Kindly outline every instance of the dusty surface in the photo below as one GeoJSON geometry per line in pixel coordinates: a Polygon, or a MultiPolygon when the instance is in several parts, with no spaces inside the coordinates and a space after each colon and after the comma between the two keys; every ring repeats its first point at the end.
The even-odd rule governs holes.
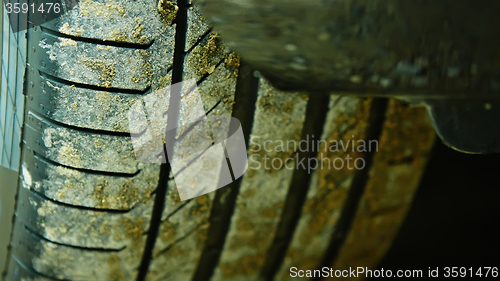
{"type": "Polygon", "coordinates": [[[395,100],[390,100],[383,132],[380,139],[379,152],[374,155],[373,166],[370,170],[370,177],[353,222],[352,228],[343,245],[337,260],[332,266],[335,269],[342,269],[352,266],[357,266],[373,268],[379,260],[383,257],[390,246],[410,206],[415,191],[420,181],[420,177],[425,167],[435,138],[435,134],[426,111],[422,108],[414,108],[406,106],[395,100]]]}
{"type": "Polygon", "coordinates": [[[196,44],[198,40],[210,30],[210,26],[206,19],[201,15],[198,6],[195,5],[187,11],[188,18],[188,22],[186,38],[185,50],[187,51],[192,49],[196,44]]]}
{"type": "Polygon", "coordinates": [[[286,168],[274,169],[264,169],[264,157],[286,159],[293,156],[294,151],[274,152],[269,152],[256,148],[256,144],[263,146],[264,140],[300,140],[307,102],[307,98],[299,93],[282,93],[276,90],[266,80],[261,80],[261,85],[259,90],[254,122],[250,137],[255,144],[249,143],[249,157],[257,160],[249,163],[249,167],[243,178],[235,210],[219,264],[215,270],[213,280],[250,280],[256,278],[264,262],[267,250],[273,240],[274,234],[277,229],[288,188],[294,171],[286,168]],[[262,167],[258,168],[259,163],[262,167]]]}
{"type": "Polygon", "coordinates": [[[142,202],[149,201],[153,192],[157,187],[159,168],[158,164],[151,166],[146,169],[142,169],[135,176],[127,177],[122,177],[110,175],[89,174],[81,171],[40,161],[35,160],[39,168],[37,172],[46,176],[32,179],[34,190],[53,200],[69,204],[101,209],[124,210],[130,210],[134,208],[142,202]]]}
{"type": "Polygon", "coordinates": [[[137,256],[142,250],[145,237],[143,234],[148,224],[153,200],[148,200],[139,204],[131,212],[112,214],[90,210],[71,208],[42,199],[28,190],[29,186],[24,181],[19,200],[24,207],[24,211],[15,222],[19,225],[14,243],[19,239],[23,244],[14,250],[14,255],[18,251],[22,251],[22,247],[30,246],[36,249],[38,254],[29,257],[24,257],[25,264],[32,264],[34,269],[40,272],[49,272],[60,278],[66,278],[70,276],[76,279],[82,279],[107,280],[110,273],[106,261],[112,256],[116,256],[115,260],[122,275],[131,277],[135,274],[132,265],[138,265],[137,256]],[[41,235],[45,238],[23,240],[23,232],[31,232],[41,235]],[[111,249],[116,252],[102,252],[91,249],[111,249]],[[66,244],[70,246],[59,246],[49,241],[66,244]],[[91,248],[83,251],[72,246],[91,248]],[[23,228],[21,224],[27,226],[29,230],[23,228]]]}
{"type": "Polygon", "coordinates": [[[58,93],[51,95],[51,101],[54,107],[50,117],[54,120],[74,126],[108,131],[129,132],[129,122],[127,113],[131,106],[139,100],[140,96],[128,94],[114,93],[112,94],[105,91],[97,91],[86,89],[73,87],[49,82],[49,87],[52,87],[58,93]]]}
{"type": "MultiPolygon", "coordinates": [[[[51,37],[41,39],[36,49],[41,54],[38,58],[42,66],[42,71],[69,82],[89,84],[106,88],[134,89],[139,91],[147,89],[153,83],[152,74],[164,69],[168,69],[172,65],[174,45],[173,41],[174,27],[163,27],[162,33],[148,50],[121,47],[97,45],[92,43],[78,42],[71,39],[58,39],[51,37]]],[[[41,36],[40,32],[34,34],[41,36]]]]}
{"type": "Polygon", "coordinates": [[[85,0],[79,2],[79,5],[68,11],[60,17],[42,25],[48,28],[69,35],[112,41],[141,44],[148,44],[159,36],[171,22],[175,17],[175,11],[176,1],[165,1],[165,3],[171,3],[174,9],[170,9],[165,5],[158,5],[157,1],[144,0],[132,1],[106,0],[85,0]],[[165,17],[169,18],[170,22],[164,23],[165,17]]]}
{"type": "MultiPolygon", "coordinates": [[[[210,226],[208,222],[214,196],[214,192],[185,201],[180,201],[175,183],[172,179],[169,183],[168,194],[160,228],[159,238],[156,243],[151,264],[148,280],[189,280],[193,275],[198,265],[198,261],[203,250],[208,230],[210,226]]],[[[187,54],[184,72],[184,79],[194,78],[202,82],[198,84],[198,89],[204,109],[208,116],[231,116],[236,86],[236,71],[239,66],[239,59],[234,57],[226,62],[229,52],[221,42],[217,40],[217,36],[209,35],[195,46],[192,53],[187,54]],[[200,66],[193,58],[198,55],[206,60],[205,66],[213,67],[209,73],[199,74],[198,70],[200,66]],[[210,59],[210,55],[214,55],[214,59],[210,59]]],[[[187,42],[196,42],[203,37],[203,32],[189,32],[205,25],[197,18],[192,16],[188,21],[188,33],[187,42]]]]}
{"type": "MultiPolygon", "coordinates": [[[[325,166],[313,172],[311,182],[305,203],[302,210],[302,215],[299,221],[290,245],[287,251],[282,265],[276,276],[277,280],[288,280],[290,275],[290,267],[296,267],[304,270],[320,268],[322,258],[328,246],[337,221],[339,218],[353,180],[359,170],[346,168],[336,169],[326,163],[335,164],[335,159],[339,158],[345,161],[346,157],[366,159],[366,153],[353,152],[350,148],[345,151],[341,150],[333,152],[323,143],[317,157],[324,160],[325,166]]],[[[371,100],[363,100],[342,96],[331,96],[330,104],[327,119],[321,140],[336,141],[365,140],[371,117],[370,111],[371,100]]]]}
{"type": "Polygon", "coordinates": [[[63,165],[75,168],[82,168],[100,171],[135,174],[139,169],[140,163],[135,159],[132,144],[130,138],[122,136],[103,135],[84,132],[56,126],[41,121],[41,128],[34,129],[28,128],[33,137],[39,136],[39,145],[33,149],[43,156],[51,160],[63,165]]]}
{"type": "MultiPolygon", "coordinates": [[[[141,102],[144,94],[170,85],[174,45],[175,25],[170,25],[176,16],[173,10],[154,1],[97,1],[85,0],[60,18],[43,25],[45,29],[32,29],[28,31],[31,37],[29,49],[36,54],[29,57],[28,62],[32,69],[29,79],[37,83],[31,84],[27,106],[30,111],[26,116],[25,133],[31,137],[25,139],[22,180],[19,191],[18,207],[12,254],[10,275],[6,279],[20,280],[21,276],[33,276],[22,267],[31,268],[52,278],[76,280],[134,280],[145,245],[159,177],[160,165],[140,163],[135,156],[130,138],[127,112],[136,102],[141,102]]],[[[35,276],[32,280],[45,280],[35,276]]]]}
{"type": "Polygon", "coordinates": [[[225,60],[230,53],[229,49],[227,49],[225,44],[217,33],[212,32],[203,39],[190,53],[186,55],[186,62],[184,66],[184,79],[188,79],[195,78],[197,81],[203,77],[210,75],[214,72],[218,64],[225,60]]]}

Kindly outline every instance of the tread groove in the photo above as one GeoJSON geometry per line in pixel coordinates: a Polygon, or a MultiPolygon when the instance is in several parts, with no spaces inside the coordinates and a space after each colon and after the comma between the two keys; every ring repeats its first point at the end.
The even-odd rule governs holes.
{"type": "Polygon", "coordinates": [[[79,168],[72,167],[58,163],[43,156],[33,151],[34,157],[41,162],[48,164],[78,171],[83,173],[92,174],[103,175],[107,176],[120,177],[130,178],[134,177],[139,174],[142,170],[139,170],[132,174],[128,173],[121,173],[115,172],[101,171],[79,168]]]}
{"type": "Polygon", "coordinates": [[[93,44],[109,46],[125,48],[140,49],[144,50],[149,48],[154,42],[154,40],[147,44],[130,43],[126,42],[112,41],[98,39],[83,37],[75,36],[62,33],[61,32],[52,30],[45,27],[40,26],[42,33],[54,37],[59,37],[64,38],[71,39],[75,41],[89,43],[93,44]]]}
{"type": "Polygon", "coordinates": [[[125,210],[107,209],[102,209],[96,208],[70,204],[58,201],[48,197],[41,193],[31,188],[27,189],[35,196],[42,200],[50,201],[51,202],[58,205],[64,206],[70,208],[79,209],[85,211],[100,212],[104,212],[112,214],[122,214],[130,212],[133,208],[125,210]]]}
{"type": "Polygon", "coordinates": [[[205,120],[205,117],[213,111],[222,101],[223,100],[220,100],[211,108],[203,115],[199,117],[196,121],[192,123],[188,129],[180,136],[177,138],[176,139],[177,141],[181,140],[190,132],[201,122],[205,120]]]}
{"type": "MultiPolygon", "coordinates": [[[[286,198],[280,221],[273,241],[267,252],[266,258],[260,273],[261,280],[272,280],[282,262],[300,217],[303,205],[309,189],[312,173],[305,167],[302,169],[294,169],[291,182],[286,198]]],[[[324,96],[317,96],[311,93],[307,105],[305,118],[303,128],[301,135],[301,140],[309,139],[310,135],[322,136],[328,110],[329,98],[324,96]]],[[[314,158],[318,152],[313,150],[309,151],[298,151],[298,159],[307,159],[314,158]]]]}
{"type": "MultiPolygon", "coordinates": [[[[331,267],[338,256],[346,238],[351,228],[352,223],[354,219],[362,196],[369,179],[369,172],[372,166],[374,151],[367,152],[366,163],[366,168],[362,169],[355,175],[345,203],[343,207],[335,229],[332,234],[330,243],[323,258],[321,266],[331,267]]],[[[385,119],[385,115],[388,101],[384,99],[374,99],[371,110],[371,114],[373,122],[368,130],[366,138],[379,140],[382,132],[385,119]]],[[[319,278],[315,278],[314,280],[319,280],[319,278]]]]}
{"type": "Polygon", "coordinates": [[[189,53],[196,47],[211,33],[213,29],[211,27],[210,29],[206,31],[203,35],[198,38],[198,39],[189,50],[186,51],[186,53],[189,53]]]}
{"type": "Polygon", "coordinates": [[[163,223],[168,220],[168,219],[174,215],[179,211],[185,207],[191,200],[192,202],[192,199],[188,199],[187,201],[186,199],[186,202],[182,204],[177,208],[169,214],[166,217],[162,222],[163,223]]]}
{"type": "MultiPolygon", "coordinates": [[[[194,158],[184,167],[176,173],[172,179],[179,175],[182,172],[198,159],[202,156],[203,156],[205,152],[209,150],[211,147],[211,146],[207,148],[202,152],[194,158]]],[[[213,141],[211,145],[214,145],[213,141]]]]}
{"type": "Polygon", "coordinates": [[[181,237],[175,240],[172,244],[168,245],[165,249],[163,249],[156,254],[158,256],[166,253],[167,252],[174,246],[178,243],[189,237],[191,235],[196,232],[196,231],[200,226],[201,224],[194,227],[194,228],[187,233],[181,237]]]}
{"type": "MultiPolygon", "coordinates": [[[[162,220],[162,216],[167,199],[167,195],[169,176],[171,171],[171,167],[167,157],[167,163],[161,164],[159,181],[157,189],[147,237],[141,262],[138,269],[136,281],[143,281],[146,279],[153,256],[154,249],[162,220]]],[[[186,9],[187,0],[178,0],[177,4],[179,8],[177,15],[174,42],[175,42],[171,81],[172,85],[182,82],[183,78],[183,71],[185,52],[184,54],[187,26],[187,7],[186,9]]],[[[171,110],[167,112],[167,117],[169,121],[166,130],[172,129],[172,133],[165,136],[165,143],[170,143],[174,144],[176,132],[175,126],[178,119],[178,112],[171,110]]],[[[175,97],[175,93],[171,93],[169,108],[179,108],[179,100],[175,97]]],[[[166,147],[164,146],[164,153],[167,155],[166,147]]],[[[170,90],[174,90],[173,86],[170,90]]]]}
{"type": "Polygon", "coordinates": [[[69,86],[74,86],[78,88],[88,89],[98,91],[103,91],[107,92],[118,93],[138,95],[144,95],[150,91],[151,85],[142,90],[128,89],[124,88],[106,87],[87,84],[82,83],[74,82],[51,75],[38,69],[40,77],[48,81],[53,83],[57,83],[69,86]]]}
{"type": "Polygon", "coordinates": [[[16,262],[18,264],[25,270],[32,274],[33,275],[37,275],[44,278],[57,281],[71,281],[68,279],[60,279],[43,274],[35,270],[34,268],[26,266],[26,265],[19,260],[16,256],[12,254],[11,256],[16,262]]]}
{"type": "MultiPolygon", "coordinates": [[[[224,187],[217,190],[209,220],[210,226],[206,242],[203,250],[195,273],[192,280],[197,281],[209,280],[213,273],[213,271],[219,260],[220,256],[226,237],[235,206],[236,200],[243,177],[241,177],[224,187]]],[[[253,76],[253,71],[243,60],[240,65],[240,71],[237,80],[235,95],[235,103],[233,107],[232,117],[234,117],[240,121],[246,145],[248,150],[250,134],[253,124],[258,91],[259,79],[253,76]]]]}
{"type": "Polygon", "coordinates": [[[165,203],[165,199],[167,194],[168,180],[168,176],[170,173],[171,168],[169,163],[161,165],[160,172],[159,184],[155,191],[155,200],[151,217],[151,221],[149,229],[146,233],[147,235],[145,247],[140,265],[139,266],[136,281],[144,281],[146,277],[149,270],[149,266],[151,261],[155,243],[159,232],[160,222],[161,224],[161,218],[165,203]]]}
{"type": "Polygon", "coordinates": [[[131,135],[130,133],[124,132],[118,132],[102,130],[79,127],[71,125],[66,124],[52,119],[45,116],[33,110],[31,107],[28,113],[38,119],[38,120],[55,127],[62,127],[68,129],[87,133],[92,134],[107,135],[121,137],[130,137],[131,135]]]}
{"type": "MultiPolygon", "coordinates": [[[[210,72],[209,74],[205,74],[203,77],[198,80],[196,84],[198,85],[202,85],[200,84],[205,81],[211,74],[210,72]]],[[[215,65],[214,72],[225,60],[225,58],[223,58],[215,65]]]]}
{"type": "Polygon", "coordinates": [[[64,246],[77,249],[88,251],[109,252],[118,252],[122,251],[128,247],[125,246],[119,249],[98,248],[90,247],[84,247],[71,245],[57,242],[51,240],[36,232],[25,226],[26,231],[32,236],[37,239],[43,240],[60,246],[64,246]]]}

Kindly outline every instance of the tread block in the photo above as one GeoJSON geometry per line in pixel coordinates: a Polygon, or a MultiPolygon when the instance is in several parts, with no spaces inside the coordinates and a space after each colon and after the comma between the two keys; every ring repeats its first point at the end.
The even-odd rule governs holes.
{"type": "Polygon", "coordinates": [[[134,174],[143,167],[143,163],[139,163],[135,158],[130,136],[105,135],[89,131],[83,131],[61,126],[31,111],[27,115],[25,133],[30,138],[25,138],[25,142],[28,148],[32,149],[36,154],[55,162],[69,167],[116,173],[134,174]]]}
{"type": "MultiPolygon", "coordinates": [[[[265,158],[285,160],[294,156],[295,151],[291,150],[280,152],[280,149],[267,147],[265,152],[263,141],[272,140],[272,145],[277,146],[280,140],[285,143],[289,140],[300,141],[307,103],[307,97],[299,93],[285,93],[276,91],[267,80],[261,79],[256,106],[255,117],[250,137],[249,150],[249,167],[242,179],[239,195],[236,200],[236,205],[220,259],[213,276],[213,280],[236,280],[256,278],[264,262],[267,251],[273,241],[281,216],[281,211],[284,205],[288,190],[293,174],[293,169],[282,167],[273,168],[270,161],[265,162],[265,158]]],[[[290,162],[295,165],[295,157],[290,162]]]]}
{"type": "Polygon", "coordinates": [[[158,185],[158,181],[160,166],[153,164],[145,164],[143,169],[133,176],[126,177],[74,169],[55,164],[35,155],[32,153],[25,153],[23,157],[23,171],[29,172],[31,177],[32,187],[35,191],[52,200],[63,203],[85,207],[100,209],[119,210],[131,210],[139,204],[151,200],[151,195],[158,185]]]}
{"type": "MultiPolygon", "coordinates": [[[[360,172],[356,169],[334,169],[333,165],[340,166],[338,158],[345,162],[346,157],[353,159],[362,158],[366,160],[366,155],[349,150],[331,151],[322,144],[317,156],[318,159],[324,159],[325,166],[317,168],[313,173],[305,202],[302,208],[302,212],[281,266],[277,271],[276,280],[289,280],[290,267],[295,266],[299,268],[312,269],[321,268],[322,258],[326,252],[333,232],[336,226],[354,178],[360,172]]],[[[328,112],[321,140],[325,140],[329,143],[334,142],[366,139],[369,121],[373,117],[368,113],[371,103],[370,99],[363,101],[357,98],[338,96],[331,96],[328,112]]]]}
{"type": "Polygon", "coordinates": [[[234,95],[236,88],[236,83],[238,72],[239,62],[239,58],[234,57],[234,62],[233,60],[229,66],[227,61],[219,65],[214,71],[214,72],[207,77],[202,82],[198,84],[198,89],[205,111],[212,109],[211,116],[231,116],[232,108],[234,101],[234,95]],[[222,104],[216,104],[220,102],[222,104]]]}
{"type": "Polygon", "coordinates": [[[31,271],[31,277],[39,278],[44,276],[59,280],[132,280],[135,274],[135,269],[138,265],[138,260],[134,258],[133,254],[141,254],[128,248],[116,249],[73,247],[55,243],[46,240],[36,233],[28,229],[18,221],[15,226],[17,235],[13,239],[11,243],[13,257],[16,262],[23,265],[26,271],[31,271]]]}
{"type": "Polygon", "coordinates": [[[132,105],[140,101],[143,95],[137,94],[114,92],[110,92],[105,89],[98,90],[69,85],[48,79],[37,74],[29,76],[28,80],[40,88],[33,90],[39,93],[32,93],[28,90],[29,99],[27,105],[32,108],[36,108],[39,113],[48,118],[67,125],[83,128],[113,132],[118,132],[129,133],[129,120],[127,114],[132,105]]]}
{"type": "Polygon", "coordinates": [[[183,80],[194,79],[198,81],[214,72],[218,65],[226,59],[230,60],[230,50],[226,48],[226,45],[217,33],[212,32],[196,45],[190,53],[186,54],[183,72],[183,80]]]}
{"type": "Polygon", "coordinates": [[[52,281],[58,279],[50,278],[46,277],[37,272],[33,269],[22,263],[20,261],[18,257],[11,255],[6,269],[6,273],[5,280],[8,281],[16,281],[20,280],[31,281],[52,281]]]}
{"type": "Polygon", "coordinates": [[[107,1],[105,0],[83,0],[71,10],[66,10],[62,16],[43,24],[43,26],[62,33],[81,37],[98,39],[106,41],[124,42],[145,45],[150,43],[169,26],[176,17],[176,1],[166,1],[173,4],[164,6],[161,13],[157,1],[151,0],[124,1],[116,0],[107,1]]]}
{"type": "MultiPolygon", "coordinates": [[[[210,193],[190,200],[180,201],[177,189],[174,180],[170,180],[168,184],[167,196],[158,238],[156,242],[148,276],[148,280],[164,280],[168,277],[174,280],[187,280],[191,279],[198,265],[198,261],[203,250],[209,227],[208,221],[215,193],[210,193]]],[[[198,90],[207,116],[231,116],[234,100],[234,94],[236,89],[237,71],[239,64],[239,59],[235,57],[236,62],[229,66],[225,61],[221,64],[198,85],[198,90]]]]}
{"type": "Polygon", "coordinates": [[[18,204],[16,212],[16,220],[47,239],[54,242],[78,247],[101,248],[120,249],[124,247],[141,248],[143,235],[148,228],[153,201],[137,205],[131,211],[116,211],[87,208],[76,205],[64,204],[52,201],[32,190],[27,181],[23,180],[19,189],[18,198],[18,204]]]}
{"type": "Polygon", "coordinates": [[[61,79],[66,80],[70,82],[81,83],[107,88],[111,87],[115,88],[130,89],[141,91],[146,89],[151,84],[150,79],[150,71],[151,65],[148,61],[147,52],[143,50],[110,46],[106,46],[73,40],[68,38],[56,37],[42,33],[41,29],[40,28],[29,34],[38,45],[34,46],[35,54],[30,59],[31,64],[35,66],[39,66],[39,70],[61,79]]]}
{"type": "Polygon", "coordinates": [[[193,6],[188,9],[187,14],[187,30],[185,47],[185,51],[188,51],[195,46],[198,40],[202,39],[205,34],[210,31],[210,26],[207,21],[200,13],[198,6],[193,6]]]}

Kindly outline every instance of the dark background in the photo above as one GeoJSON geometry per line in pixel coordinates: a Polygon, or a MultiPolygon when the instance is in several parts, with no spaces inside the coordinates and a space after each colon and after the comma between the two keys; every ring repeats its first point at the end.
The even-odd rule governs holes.
{"type": "MultiPolygon", "coordinates": [[[[500,267],[500,154],[484,155],[473,155],[461,153],[448,148],[438,139],[434,147],[433,152],[412,206],[404,223],[390,250],[380,264],[379,268],[395,270],[402,269],[423,269],[425,278],[429,267],[440,266],[440,276],[444,271],[443,267],[474,267],[495,266],[500,267]]],[[[485,280],[479,277],[474,280],[485,280]]],[[[500,276],[495,279],[500,280],[500,276]]]]}

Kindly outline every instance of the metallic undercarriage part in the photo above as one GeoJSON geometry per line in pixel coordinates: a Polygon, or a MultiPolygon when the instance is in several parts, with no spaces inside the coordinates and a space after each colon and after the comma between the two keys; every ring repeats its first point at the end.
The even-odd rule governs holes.
{"type": "Polygon", "coordinates": [[[449,146],[462,152],[477,153],[500,153],[500,131],[498,122],[500,119],[500,102],[481,103],[473,102],[468,104],[462,103],[447,105],[432,105],[428,106],[430,115],[437,133],[444,142],[449,146]]]}
{"type": "Polygon", "coordinates": [[[196,0],[202,11],[233,50],[239,52],[246,61],[282,90],[302,90],[312,92],[330,92],[366,96],[395,97],[408,101],[427,105],[437,131],[447,144],[461,151],[475,153],[500,152],[498,141],[499,127],[500,107],[492,104],[500,99],[500,28],[500,18],[495,14],[500,8],[499,1],[441,0],[398,1],[394,0],[290,0],[286,1],[274,0],[263,1],[257,0],[196,0]],[[478,102],[473,105],[465,105],[462,100],[478,102]]]}

